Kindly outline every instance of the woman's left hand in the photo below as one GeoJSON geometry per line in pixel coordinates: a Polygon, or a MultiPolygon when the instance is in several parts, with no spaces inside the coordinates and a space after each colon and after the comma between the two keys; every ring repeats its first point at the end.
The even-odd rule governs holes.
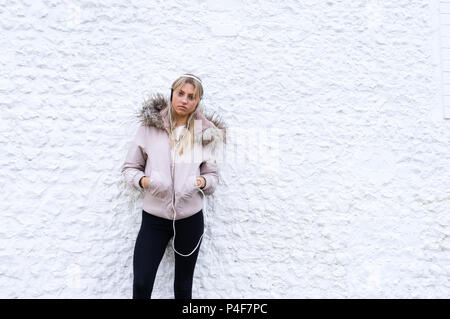
{"type": "Polygon", "coordinates": [[[197,187],[204,188],[206,185],[206,179],[202,176],[198,176],[197,179],[197,187]]]}

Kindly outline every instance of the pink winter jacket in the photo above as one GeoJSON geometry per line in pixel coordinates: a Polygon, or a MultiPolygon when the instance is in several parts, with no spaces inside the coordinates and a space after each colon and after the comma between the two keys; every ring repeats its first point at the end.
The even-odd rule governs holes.
{"type": "Polygon", "coordinates": [[[168,102],[164,96],[159,93],[145,101],[139,112],[140,125],[129,149],[121,169],[127,185],[144,192],[143,205],[143,210],[156,216],[172,220],[186,218],[201,210],[203,206],[203,196],[196,184],[196,176],[203,176],[206,180],[206,185],[202,190],[205,195],[209,195],[214,192],[218,184],[218,169],[215,155],[217,151],[226,141],[226,128],[223,121],[206,114],[197,111],[193,119],[194,129],[194,148],[188,152],[184,152],[181,156],[177,155],[173,161],[174,152],[170,149],[168,131],[169,127],[168,114],[168,102]],[[138,184],[142,176],[149,176],[149,185],[144,189],[138,184]],[[172,201],[176,211],[176,217],[173,210],[172,201]],[[172,172],[172,164],[174,164],[174,168],[172,172]]]}

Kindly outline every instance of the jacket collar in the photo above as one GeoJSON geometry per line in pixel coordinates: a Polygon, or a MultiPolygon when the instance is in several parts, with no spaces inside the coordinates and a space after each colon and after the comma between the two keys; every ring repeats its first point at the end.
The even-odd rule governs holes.
{"type": "MultiPolygon", "coordinates": [[[[202,145],[215,146],[221,142],[226,143],[226,126],[224,121],[216,113],[208,114],[197,111],[194,116],[195,116],[194,120],[201,120],[201,126],[196,125],[194,126],[196,130],[194,139],[197,141],[202,140],[202,145]]],[[[152,126],[164,130],[168,132],[169,128],[168,111],[168,100],[160,93],[154,94],[156,95],[151,96],[145,100],[137,115],[142,125],[147,126],[152,126]]]]}

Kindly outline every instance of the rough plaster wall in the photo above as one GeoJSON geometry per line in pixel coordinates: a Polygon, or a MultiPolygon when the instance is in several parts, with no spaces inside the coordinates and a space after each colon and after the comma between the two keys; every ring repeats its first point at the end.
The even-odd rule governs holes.
{"type": "MultiPolygon", "coordinates": [[[[44,1],[0,1],[1,93],[0,294],[1,298],[131,298],[132,291],[132,255],[141,217],[141,206],[118,189],[119,170],[137,126],[131,114],[151,91],[168,93],[170,83],[183,72],[192,72],[204,78],[206,106],[221,113],[231,129],[225,159],[221,165],[222,182],[214,196],[206,200],[207,228],[195,272],[193,297],[202,298],[450,297],[449,263],[450,259],[450,152],[449,147],[450,121],[444,119],[439,101],[439,68],[433,43],[437,29],[431,24],[435,6],[429,1],[236,1],[226,2],[204,1],[44,1]]],[[[169,245],[159,268],[152,297],[172,299],[173,253],[169,245]]]]}

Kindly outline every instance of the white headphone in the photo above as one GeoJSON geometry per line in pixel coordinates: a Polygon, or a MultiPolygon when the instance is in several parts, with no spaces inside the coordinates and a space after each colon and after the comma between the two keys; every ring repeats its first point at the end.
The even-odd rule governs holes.
{"type": "Polygon", "coordinates": [[[189,77],[195,79],[202,84],[202,82],[198,77],[188,74],[183,74],[182,77],[189,77]]]}

